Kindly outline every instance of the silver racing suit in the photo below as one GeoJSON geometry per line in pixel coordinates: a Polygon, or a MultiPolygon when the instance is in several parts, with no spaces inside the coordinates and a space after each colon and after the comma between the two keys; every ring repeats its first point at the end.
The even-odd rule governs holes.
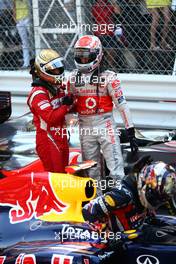
{"type": "Polygon", "coordinates": [[[68,84],[68,92],[74,95],[75,99],[75,107],[79,117],[80,133],[80,138],[83,160],[92,160],[96,161],[98,165],[95,167],[90,169],[89,176],[99,181],[101,179],[100,160],[100,150],[102,152],[111,176],[115,180],[121,180],[124,176],[124,172],[123,159],[120,145],[119,132],[112,113],[113,105],[118,108],[125,125],[127,129],[134,126],[132,121],[130,112],[125,97],[121,88],[120,81],[115,73],[107,70],[99,74],[99,80],[97,75],[93,76],[94,73],[80,73],[76,70],[74,70],[69,77],[68,84]]]}

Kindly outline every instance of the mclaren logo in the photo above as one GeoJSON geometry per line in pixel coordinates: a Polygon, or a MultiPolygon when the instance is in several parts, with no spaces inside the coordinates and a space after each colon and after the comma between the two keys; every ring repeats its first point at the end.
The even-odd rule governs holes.
{"type": "Polygon", "coordinates": [[[138,257],[136,261],[137,261],[137,264],[159,264],[160,263],[158,259],[155,257],[151,255],[142,255],[138,257]]]}

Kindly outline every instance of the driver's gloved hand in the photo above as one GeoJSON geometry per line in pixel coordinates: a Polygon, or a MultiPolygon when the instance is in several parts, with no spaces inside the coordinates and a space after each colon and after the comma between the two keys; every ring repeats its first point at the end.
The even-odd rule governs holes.
{"type": "Polygon", "coordinates": [[[74,100],[73,101],[73,96],[71,95],[67,95],[63,97],[62,100],[62,104],[65,105],[69,106],[72,105],[74,100]]]}
{"type": "Polygon", "coordinates": [[[138,151],[138,147],[137,140],[135,136],[135,131],[134,127],[129,128],[127,129],[127,133],[130,144],[131,152],[134,153],[138,151]]]}

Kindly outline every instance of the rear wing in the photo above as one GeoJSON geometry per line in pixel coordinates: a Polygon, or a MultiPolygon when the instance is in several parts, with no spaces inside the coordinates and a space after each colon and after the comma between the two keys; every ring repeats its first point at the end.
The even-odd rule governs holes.
{"type": "Polygon", "coordinates": [[[0,124],[6,121],[7,120],[8,120],[11,115],[12,110],[11,107],[11,94],[10,92],[0,91],[0,124]]]}

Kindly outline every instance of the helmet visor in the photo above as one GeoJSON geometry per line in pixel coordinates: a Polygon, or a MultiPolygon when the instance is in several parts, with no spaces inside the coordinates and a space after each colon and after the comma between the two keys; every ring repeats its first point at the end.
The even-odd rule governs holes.
{"type": "Polygon", "coordinates": [[[169,195],[170,196],[175,195],[176,193],[176,177],[175,173],[171,173],[166,177],[164,178],[163,191],[165,193],[169,195]]]}
{"type": "Polygon", "coordinates": [[[64,66],[61,58],[57,58],[49,62],[43,66],[45,70],[45,72],[49,73],[47,74],[55,75],[59,75],[63,74],[64,70],[64,66]]]}
{"type": "Polygon", "coordinates": [[[94,61],[96,59],[97,55],[98,54],[96,49],[92,49],[94,50],[83,48],[85,49],[81,48],[76,48],[74,52],[74,57],[76,62],[80,64],[85,64],[90,63],[94,61]]]}

